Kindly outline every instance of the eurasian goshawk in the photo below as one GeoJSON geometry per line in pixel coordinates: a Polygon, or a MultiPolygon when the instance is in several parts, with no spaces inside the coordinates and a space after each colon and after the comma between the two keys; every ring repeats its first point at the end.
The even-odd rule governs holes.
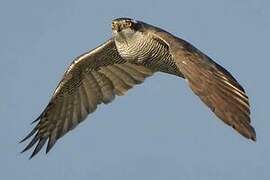
{"type": "Polygon", "coordinates": [[[115,97],[115,95],[124,95],[126,91],[135,85],[142,83],[144,79],[152,75],[156,72],[165,72],[186,79],[191,89],[218,117],[245,137],[256,141],[256,136],[255,131],[250,124],[250,117],[249,100],[243,88],[229,72],[219,65],[206,55],[184,40],[177,37],[161,29],[140,21],[136,21],[128,18],[119,18],[112,21],[112,31],[113,37],[98,47],[76,58],[69,67],[53,94],[52,98],[46,108],[34,122],[39,121],[34,128],[22,141],[34,136],[23,152],[29,149],[37,143],[31,157],[37,154],[47,141],[47,146],[46,153],[50,150],[58,139],[75,127],[97,108],[98,104],[111,102],[115,97]]]}

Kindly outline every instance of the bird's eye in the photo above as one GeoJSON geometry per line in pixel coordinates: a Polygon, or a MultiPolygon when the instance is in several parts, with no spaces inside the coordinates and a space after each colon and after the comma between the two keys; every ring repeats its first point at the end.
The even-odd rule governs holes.
{"type": "Polygon", "coordinates": [[[127,27],[131,27],[132,26],[132,22],[127,22],[127,27]]]}

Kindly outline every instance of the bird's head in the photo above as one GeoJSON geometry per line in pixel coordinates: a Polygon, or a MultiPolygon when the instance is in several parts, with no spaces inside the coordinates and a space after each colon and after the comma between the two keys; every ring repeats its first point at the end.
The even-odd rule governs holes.
{"type": "Polygon", "coordinates": [[[128,18],[117,18],[112,21],[112,32],[114,37],[120,36],[129,37],[131,36],[139,30],[141,26],[141,23],[135,20],[128,18]]]}

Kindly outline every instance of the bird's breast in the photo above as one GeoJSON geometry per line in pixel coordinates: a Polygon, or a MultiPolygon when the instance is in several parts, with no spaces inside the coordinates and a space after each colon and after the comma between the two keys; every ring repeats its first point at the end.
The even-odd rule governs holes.
{"type": "Polygon", "coordinates": [[[181,74],[178,69],[169,51],[168,47],[155,38],[150,35],[136,35],[138,36],[134,36],[131,38],[127,38],[123,41],[116,41],[116,46],[120,56],[126,60],[132,63],[143,65],[155,71],[159,71],[177,75],[181,74]]]}
{"type": "Polygon", "coordinates": [[[134,36],[130,38],[126,38],[120,41],[116,41],[116,46],[119,53],[121,57],[128,61],[133,63],[146,65],[146,64],[150,65],[160,64],[159,60],[160,61],[167,59],[170,56],[168,50],[149,35],[134,35],[134,36]]]}

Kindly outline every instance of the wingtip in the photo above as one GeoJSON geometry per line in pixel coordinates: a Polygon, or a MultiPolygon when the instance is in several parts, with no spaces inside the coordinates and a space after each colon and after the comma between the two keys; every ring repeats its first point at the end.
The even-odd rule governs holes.
{"type": "Polygon", "coordinates": [[[48,143],[46,149],[46,154],[48,154],[54,145],[54,143],[52,144],[48,143]]]}
{"type": "Polygon", "coordinates": [[[28,137],[27,135],[26,137],[19,141],[18,143],[22,143],[27,140],[30,136],[28,137]]]}
{"type": "Polygon", "coordinates": [[[250,139],[254,141],[255,143],[257,139],[256,138],[256,132],[254,128],[250,125],[250,127],[251,131],[250,129],[251,134],[250,139]]]}
{"type": "Polygon", "coordinates": [[[19,141],[19,143],[21,143],[25,141],[35,134],[37,130],[36,126],[29,134],[28,133],[26,137],[19,141]]]}
{"type": "Polygon", "coordinates": [[[19,140],[18,144],[19,144],[25,141],[27,139],[25,138],[21,139],[23,140],[19,140]]]}
{"type": "Polygon", "coordinates": [[[28,146],[26,147],[20,152],[21,154],[25,152],[30,149],[28,146]]]}
{"type": "Polygon", "coordinates": [[[26,151],[27,151],[25,147],[20,153],[22,154],[26,151]]]}
{"type": "Polygon", "coordinates": [[[40,114],[35,120],[30,123],[31,125],[35,123],[41,118],[42,114],[40,114]]]}
{"type": "MultiPolygon", "coordinates": [[[[30,160],[38,153],[34,152],[33,152],[29,157],[28,159],[30,160]]],[[[25,148],[20,152],[21,154],[27,151],[29,149],[25,148]]]]}
{"type": "Polygon", "coordinates": [[[29,160],[33,159],[33,157],[37,154],[33,152],[29,158],[28,157],[29,160]]]}
{"type": "Polygon", "coordinates": [[[255,130],[253,135],[252,133],[252,137],[251,135],[250,139],[255,142],[257,141],[255,130]]]}

